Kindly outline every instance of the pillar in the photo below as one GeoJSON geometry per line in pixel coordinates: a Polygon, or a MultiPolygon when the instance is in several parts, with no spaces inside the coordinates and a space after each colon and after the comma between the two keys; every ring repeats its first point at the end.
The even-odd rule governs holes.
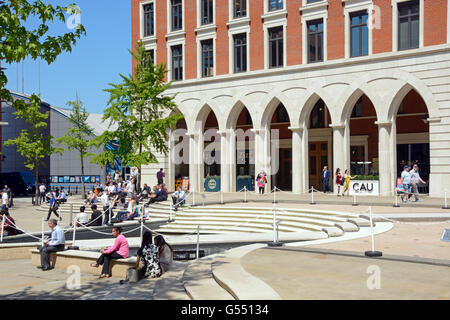
{"type": "Polygon", "coordinates": [[[375,122],[379,128],[379,173],[380,195],[385,196],[391,195],[393,192],[393,187],[396,183],[395,178],[391,173],[396,171],[396,166],[394,161],[392,160],[396,158],[396,150],[394,150],[393,144],[394,144],[392,131],[392,122],[388,121],[384,122],[375,122]]]}
{"type": "Polygon", "coordinates": [[[300,194],[305,192],[306,187],[304,174],[308,172],[308,168],[305,168],[306,159],[308,156],[308,150],[304,145],[304,129],[300,127],[292,127],[288,128],[292,131],[292,191],[295,194],[300,194]]]}
{"type": "Polygon", "coordinates": [[[338,167],[343,175],[347,165],[347,160],[349,152],[349,139],[346,138],[346,131],[348,131],[345,124],[331,124],[330,126],[333,130],[333,171],[332,175],[333,179],[332,181],[333,189],[336,193],[335,187],[336,175],[336,171],[338,167]]]}
{"type": "Polygon", "coordinates": [[[231,192],[230,183],[230,167],[229,160],[230,162],[228,151],[229,153],[229,135],[227,131],[219,131],[221,144],[220,147],[220,167],[221,179],[220,184],[222,192],[231,192]]]}
{"type": "MultiPolygon", "coordinates": [[[[269,142],[270,137],[268,129],[264,128],[265,129],[252,129],[255,134],[255,179],[261,170],[263,170],[267,173],[267,182],[265,192],[267,192],[270,190],[271,180],[270,152],[270,140],[269,142]]],[[[255,187],[255,192],[258,193],[258,189],[259,188],[255,187]]]]}
{"type": "Polygon", "coordinates": [[[189,190],[192,192],[199,192],[203,191],[203,177],[204,175],[202,171],[203,167],[203,135],[197,132],[198,133],[186,133],[189,137],[189,190]]]}

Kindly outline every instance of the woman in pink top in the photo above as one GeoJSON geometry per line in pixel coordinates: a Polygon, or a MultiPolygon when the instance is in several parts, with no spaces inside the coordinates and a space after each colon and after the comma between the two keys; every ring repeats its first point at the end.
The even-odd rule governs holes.
{"type": "Polygon", "coordinates": [[[96,263],[91,264],[92,267],[98,267],[103,264],[102,273],[99,278],[111,277],[110,268],[110,263],[111,259],[124,259],[128,258],[129,252],[128,242],[124,235],[121,234],[123,228],[119,227],[113,227],[112,234],[116,239],[113,246],[107,248],[100,251],[102,254],[99,258],[96,263]]]}

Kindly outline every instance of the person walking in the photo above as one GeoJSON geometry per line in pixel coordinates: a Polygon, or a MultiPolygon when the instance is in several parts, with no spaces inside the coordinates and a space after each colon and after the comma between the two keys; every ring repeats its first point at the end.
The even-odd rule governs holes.
{"type": "Polygon", "coordinates": [[[45,184],[41,184],[39,187],[40,195],[40,205],[43,202],[45,202],[46,196],[46,192],[47,188],[46,188],[45,184]]]}
{"type": "Polygon", "coordinates": [[[158,184],[162,184],[164,183],[165,173],[163,172],[163,168],[161,168],[160,171],[157,172],[157,182],[158,184]]]}
{"type": "Polygon", "coordinates": [[[267,182],[267,178],[266,173],[262,170],[261,170],[256,179],[259,190],[259,194],[264,195],[265,187],[265,186],[267,182]]]}
{"type": "MultiPolygon", "coordinates": [[[[413,168],[410,172],[411,178],[411,191],[415,198],[415,202],[418,203],[420,202],[419,197],[419,192],[418,187],[419,183],[426,184],[426,183],[420,176],[419,172],[419,168],[417,164],[415,164],[414,163],[413,168]]],[[[411,196],[410,194],[408,198],[411,196]]]]}
{"type": "Polygon", "coordinates": [[[54,193],[51,194],[50,205],[49,203],[50,207],[48,213],[48,215],[46,221],[49,221],[52,211],[62,222],[62,216],[59,215],[57,211],[59,207],[56,200],[55,195],[54,193]]]}
{"type": "Polygon", "coordinates": [[[129,249],[128,242],[125,236],[121,234],[123,229],[120,227],[112,227],[112,234],[115,239],[113,246],[100,250],[101,255],[95,263],[91,263],[91,267],[97,268],[101,265],[103,265],[102,272],[98,279],[104,278],[108,278],[112,276],[110,269],[110,263],[112,259],[124,259],[128,258],[129,253],[129,249]]]}
{"type": "Polygon", "coordinates": [[[411,194],[411,176],[410,171],[409,173],[410,168],[407,164],[405,167],[404,165],[404,170],[401,175],[401,183],[403,186],[405,191],[403,192],[407,195],[406,199],[402,196],[404,195],[401,196],[402,202],[408,202],[411,194]]]}
{"type": "Polygon", "coordinates": [[[136,269],[139,270],[139,279],[148,278],[146,277],[154,278],[159,277],[162,273],[159,256],[158,247],[154,244],[153,244],[151,232],[147,231],[143,234],[141,246],[137,252],[136,269]]]}
{"type": "Polygon", "coordinates": [[[344,189],[343,196],[345,196],[346,191],[348,196],[349,196],[349,192],[350,180],[354,178],[350,175],[350,171],[347,169],[346,171],[345,169],[344,178],[343,176],[344,182],[344,189]]]}
{"type": "Polygon", "coordinates": [[[324,166],[323,170],[322,171],[322,178],[323,192],[326,193],[329,191],[329,187],[330,173],[328,169],[328,166],[324,166]]]}
{"type": "Polygon", "coordinates": [[[50,241],[45,242],[43,246],[39,249],[40,253],[41,261],[41,265],[39,268],[43,271],[47,271],[53,269],[50,265],[50,253],[53,252],[63,251],[65,244],[65,237],[63,229],[57,225],[57,219],[51,219],[48,223],[48,225],[52,230],[51,238],[50,241]]]}
{"type": "Polygon", "coordinates": [[[0,191],[2,202],[1,210],[5,210],[4,209],[8,210],[9,208],[9,204],[8,197],[7,193],[3,190],[1,191],[0,191]]]}
{"type": "Polygon", "coordinates": [[[336,173],[336,179],[337,195],[338,197],[341,196],[340,193],[340,188],[342,184],[343,186],[343,179],[342,175],[340,171],[340,168],[337,168],[336,173]]]}

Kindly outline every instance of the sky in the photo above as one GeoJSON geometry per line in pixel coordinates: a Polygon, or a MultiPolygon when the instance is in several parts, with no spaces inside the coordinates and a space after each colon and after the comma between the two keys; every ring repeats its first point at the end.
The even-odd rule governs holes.
{"type": "MultiPolygon", "coordinates": [[[[6,73],[8,80],[7,88],[12,91],[22,92],[23,84],[25,94],[39,93],[39,68],[40,70],[40,87],[41,99],[56,107],[69,108],[66,101],[74,101],[77,94],[89,113],[101,113],[106,108],[109,96],[103,89],[109,88],[109,83],[119,83],[121,79],[119,74],[127,75],[131,73],[131,66],[132,58],[128,51],[131,47],[131,0],[59,0],[43,2],[66,6],[74,2],[81,8],[81,22],[86,30],[86,36],[82,37],[73,48],[72,52],[61,54],[50,66],[44,61],[25,60],[22,68],[22,64],[2,65],[7,68],[6,73]],[[22,69],[24,72],[24,82],[22,83],[22,69]]],[[[66,23],[59,22],[50,25],[51,34],[63,34],[71,31],[66,23]]],[[[65,16],[69,18],[69,13],[65,16]]]]}

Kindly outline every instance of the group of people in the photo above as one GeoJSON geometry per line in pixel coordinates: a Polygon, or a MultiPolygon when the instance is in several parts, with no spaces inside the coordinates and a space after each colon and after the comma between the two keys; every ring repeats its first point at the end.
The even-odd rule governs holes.
{"type": "MultiPolygon", "coordinates": [[[[135,268],[139,271],[140,279],[149,277],[153,278],[161,276],[165,272],[170,270],[174,255],[174,251],[171,245],[166,242],[163,236],[157,235],[153,240],[152,233],[147,231],[143,235],[141,245],[137,252],[137,256],[135,268]]],[[[122,233],[122,228],[115,225],[112,229],[112,234],[115,239],[114,244],[111,246],[100,250],[101,256],[90,266],[96,268],[102,265],[102,270],[99,278],[107,278],[111,277],[111,260],[118,259],[125,259],[129,257],[129,246],[127,238],[122,233]]],[[[63,229],[59,226],[56,219],[52,219],[48,221],[48,225],[52,231],[50,240],[46,241],[40,248],[41,264],[38,268],[47,271],[52,269],[50,262],[50,254],[53,252],[63,251],[65,246],[65,237],[63,229]]]]}
{"type": "Polygon", "coordinates": [[[419,194],[419,184],[426,184],[426,182],[420,177],[418,164],[414,164],[412,168],[406,164],[400,178],[397,179],[397,194],[401,194],[400,195],[402,202],[409,202],[412,195],[415,197],[415,202],[420,203],[419,194]]]}

